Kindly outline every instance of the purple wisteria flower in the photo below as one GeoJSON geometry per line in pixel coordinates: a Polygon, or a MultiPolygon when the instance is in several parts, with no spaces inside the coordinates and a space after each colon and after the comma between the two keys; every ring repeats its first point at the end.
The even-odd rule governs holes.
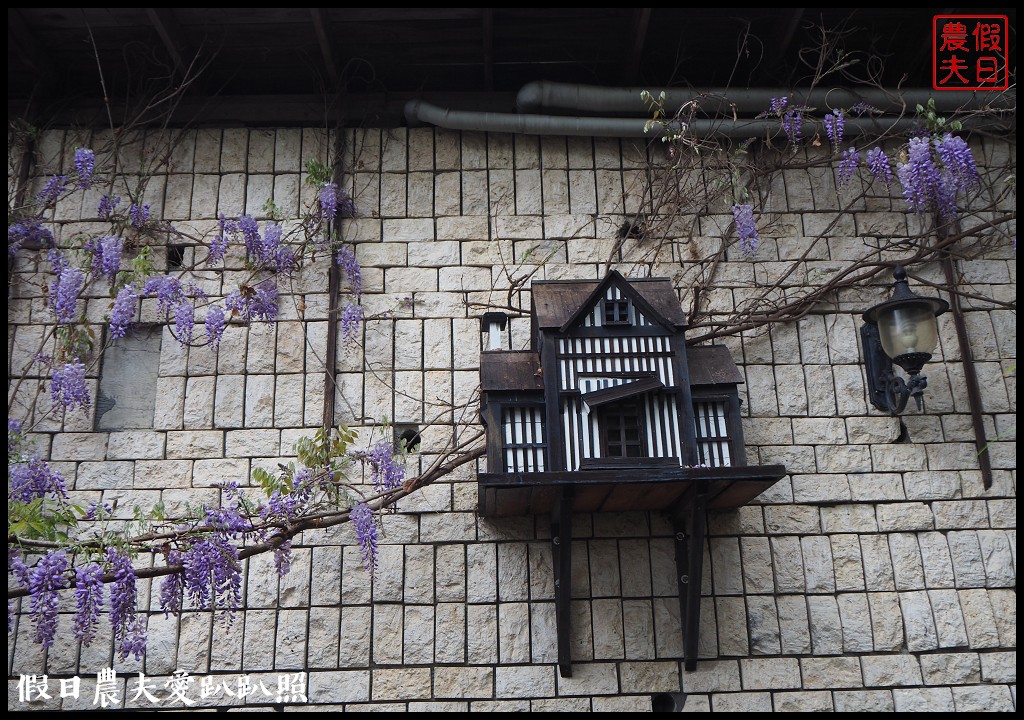
{"type": "Polygon", "coordinates": [[[791,144],[796,145],[800,143],[802,130],[802,112],[796,110],[792,110],[783,114],[782,123],[783,130],[791,144]]]}
{"type": "Polygon", "coordinates": [[[57,175],[50,178],[39,195],[39,203],[43,208],[48,207],[56,203],[62,193],[65,191],[67,183],[67,177],[62,175],[57,175]]]}
{"type": "Polygon", "coordinates": [[[207,528],[217,530],[219,534],[225,537],[236,538],[253,530],[251,522],[247,517],[241,504],[236,503],[234,507],[223,505],[214,507],[206,506],[204,510],[205,517],[204,522],[207,528]]]}
{"type": "Polygon", "coordinates": [[[375,488],[379,492],[400,487],[405,477],[405,468],[395,461],[394,448],[391,443],[382,440],[372,447],[366,456],[371,468],[371,479],[375,488]]]}
{"type": "Polygon", "coordinates": [[[50,263],[53,274],[58,276],[70,265],[66,257],[56,248],[52,248],[48,250],[47,257],[48,262],[50,263]]]}
{"type": "Polygon", "coordinates": [[[279,577],[284,577],[290,572],[292,543],[290,539],[285,539],[279,546],[274,549],[274,560],[275,568],[279,577]]]}
{"type": "Polygon", "coordinates": [[[53,643],[58,623],[58,614],[59,608],[58,591],[68,586],[68,579],[65,574],[69,568],[69,563],[63,550],[57,550],[41,558],[35,566],[28,571],[27,588],[31,596],[30,607],[30,614],[35,625],[35,640],[45,650],[53,643]]]}
{"type": "Polygon", "coordinates": [[[19,249],[27,244],[33,246],[46,247],[54,245],[54,238],[51,231],[42,227],[42,217],[29,217],[9,225],[8,234],[8,252],[10,257],[14,256],[19,249]]]}
{"type": "Polygon", "coordinates": [[[144,227],[149,219],[151,210],[148,204],[141,205],[133,203],[129,210],[129,217],[130,223],[133,227],[138,229],[144,227]]]}
{"type": "Polygon", "coordinates": [[[342,332],[343,338],[347,341],[353,341],[358,335],[359,327],[363,317],[363,310],[361,306],[355,303],[351,303],[345,306],[341,319],[342,332]]]}
{"type": "Polygon", "coordinates": [[[980,184],[980,179],[972,152],[966,142],[960,137],[948,133],[940,138],[936,138],[934,142],[936,152],[947,175],[946,181],[952,185],[956,191],[966,191],[976,187],[980,184]]]}
{"type": "Polygon", "coordinates": [[[108,519],[113,515],[113,508],[109,503],[103,502],[94,502],[90,503],[85,512],[85,519],[92,521],[108,519]]]}
{"type": "Polygon", "coordinates": [[[95,167],[95,153],[90,149],[80,148],[75,151],[74,160],[75,167],[78,174],[77,185],[78,189],[88,189],[91,185],[93,175],[95,167]]]}
{"type": "Polygon", "coordinates": [[[276,266],[281,240],[283,233],[283,228],[280,224],[272,222],[266,222],[262,240],[258,241],[260,237],[257,233],[257,241],[253,250],[253,259],[259,264],[265,267],[272,267],[276,266]]]}
{"type": "Polygon", "coordinates": [[[351,218],[355,216],[355,205],[353,200],[349,193],[342,189],[339,189],[337,195],[337,217],[344,218],[351,218]]]}
{"type": "Polygon", "coordinates": [[[893,174],[888,156],[880,147],[873,147],[867,152],[866,159],[866,165],[873,176],[878,180],[884,182],[887,188],[891,188],[893,178],[893,174]]]}
{"type": "Polygon", "coordinates": [[[780,116],[788,105],[789,99],[788,97],[773,97],[770,101],[770,112],[775,115],[780,116]]]}
{"type": "Polygon", "coordinates": [[[904,197],[910,209],[918,213],[937,212],[945,219],[956,217],[955,195],[944,181],[942,175],[934,159],[931,143],[927,137],[917,137],[911,139],[908,146],[908,161],[897,164],[897,176],[902,187],[904,197]]]}
{"type": "Polygon", "coordinates": [[[737,234],[743,254],[747,257],[754,255],[759,247],[760,239],[753,214],[753,207],[749,204],[733,204],[732,209],[737,234]]]}
{"type": "Polygon", "coordinates": [[[191,344],[193,336],[195,321],[193,304],[186,298],[182,298],[174,307],[174,334],[182,347],[187,347],[191,344]]]}
{"type": "Polygon", "coordinates": [[[24,587],[28,587],[29,577],[29,569],[23,560],[20,551],[14,547],[9,547],[8,552],[8,565],[9,571],[20,585],[24,587]]]}
{"type": "Polygon", "coordinates": [[[353,250],[347,247],[343,247],[337,251],[335,260],[345,273],[350,290],[357,295],[362,295],[361,278],[361,269],[357,259],[353,250]]]}
{"type": "Polygon", "coordinates": [[[225,329],[227,319],[224,310],[220,307],[215,305],[210,307],[207,311],[204,322],[204,329],[208,342],[212,349],[218,349],[225,329]]]}
{"type": "Polygon", "coordinates": [[[112,197],[104,195],[101,199],[98,205],[97,214],[100,219],[108,220],[112,218],[121,199],[119,196],[111,198],[112,197]]]}
{"type": "Polygon", "coordinates": [[[882,112],[880,109],[867,103],[862,101],[857,103],[850,108],[850,113],[856,117],[860,117],[866,114],[881,114],[882,112]]]}
{"type": "Polygon", "coordinates": [[[278,289],[271,278],[253,286],[245,286],[234,291],[225,298],[225,306],[236,316],[240,317],[246,321],[254,321],[259,320],[271,323],[276,317],[278,312],[278,289]]]}
{"type": "Polygon", "coordinates": [[[219,217],[219,232],[210,245],[209,255],[206,262],[209,266],[223,261],[227,249],[230,243],[232,238],[238,234],[239,230],[237,223],[233,220],[228,220],[222,213],[219,217]]]}
{"type": "Polygon", "coordinates": [[[365,503],[357,502],[350,511],[350,519],[353,524],[360,549],[364,567],[372,577],[377,565],[378,530],[372,510],[365,503]]]}
{"type": "Polygon", "coordinates": [[[244,215],[237,219],[236,225],[243,238],[247,253],[250,258],[255,257],[259,257],[261,248],[263,241],[260,234],[257,221],[248,215],[244,215]]]}
{"type": "Polygon", "coordinates": [[[319,201],[321,209],[321,216],[324,221],[330,222],[335,219],[338,209],[338,189],[336,184],[332,183],[326,183],[320,188],[319,195],[319,201]]]}
{"type": "Polygon", "coordinates": [[[111,314],[110,325],[110,335],[112,339],[116,339],[125,337],[135,319],[138,307],[139,294],[137,288],[134,284],[129,284],[121,289],[116,296],[111,314]]]}
{"type": "Polygon", "coordinates": [[[842,111],[837,108],[824,117],[824,123],[826,134],[833,148],[833,152],[838,153],[844,137],[845,119],[842,111]]]}
{"type": "Polygon", "coordinates": [[[84,646],[88,646],[97,632],[99,620],[99,616],[103,606],[103,597],[102,568],[94,563],[76,570],[76,587],[75,592],[76,610],[73,626],[73,634],[84,646]]]}
{"type": "Polygon", "coordinates": [[[137,661],[142,659],[146,651],[147,637],[147,622],[144,615],[137,614],[126,627],[124,636],[120,644],[119,655],[122,660],[130,656],[134,657],[137,661]]]}
{"type": "Polygon", "coordinates": [[[266,501],[260,505],[259,510],[260,517],[265,520],[272,518],[279,518],[285,520],[291,520],[297,515],[300,509],[298,503],[298,497],[293,493],[283,493],[278,489],[274,489],[266,501]]]}
{"type": "Polygon", "coordinates": [[[23,425],[20,419],[8,417],[8,451],[9,455],[14,454],[16,449],[24,440],[24,436],[22,430],[23,425]]]}
{"type": "MultiPolygon", "coordinates": [[[[57,278],[51,284],[49,296],[50,305],[58,323],[72,323],[76,320],[79,295],[85,285],[85,275],[78,267],[63,265],[57,274],[57,278]]],[[[63,264],[64,260],[58,261],[63,264]]]]}
{"type": "Polygon", "coordinates": [[[168,275],[150,277],[144,285],[142,293],[147,296],[156,294],[159,312],[168,313],[185,298],[184,293],[180,282],[176,277],[168,275]]]}
{"type": "Polygon", "coordinates": [[[105,277],[112,283],[116,280],[116,273],[120,270],[120,266],[123,248],[123,239],[117,236],[110,235],[101,237],[92,238],[85,243],[84,249],[93,254],[92,271],[93,278],[105,277]]]}
{"type": "Polygon", "coordinates": [[[241,604],[241,572],[237,547],[219,532],[196,540],[182,557],[184,587],[194,605],[202,609],[221,609],[223,620],[230,621],[241,604]]]}
{"type": "Polygon", "coordinates": [[[139,660],[145,647],[145,630],[137,616],[137,595],[135,571],[129,556],[121,552],[117,548],[109,547],[106,551],[106,560],[115,576],[110,592],[110,609],[109,614],[113,632],[114,643],[119,652],[119,657],[122,661],[132,654],[139,660]]]}
{"type": "Polygon", "coordinates": [[[838,169],[837,183],[840,188],[845,187],[850,181],[853,175],[860,163],[860,153],[852,146],[843,152],[838,169]]]}
{"type": "Polygon", "coordinates": [[[86,410],[91,403],[90,393],[86,385],[84,365],[76,357],[73,361],[60,366],[54,370],[51,381],[51,404],[54,409],[73,410],[78,407],[86,410]]]}
{"type": "MultiPolygon", "coordinates": [[[[181,603],[183,592],[183,581],[181,572],[172,572],[161,580],[159,598],[160,606],[166,616],[177,615],[181,608],[181,603]]],[[[167,566],[180,565],[184,558],[180,551],[172,549],[166,555],[167,566]]]]}
{"type": "Polygon", "coordinates": [[[9,500],[27,504],[36,499],[51,495],[57,498],[67,499],[65,480],[60,473],[50,468],[47,462],[37,457],[31,457],[27,462],[9,464],[9,500]]]}

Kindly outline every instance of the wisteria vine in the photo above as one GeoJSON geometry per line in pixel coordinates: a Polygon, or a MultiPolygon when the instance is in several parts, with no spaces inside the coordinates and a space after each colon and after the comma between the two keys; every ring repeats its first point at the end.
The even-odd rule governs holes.
{"type": "MultiPolygon", "coordinates": [[[[353,448],[357,434],[346,429],[320,430],[295,444],[296,461],[276,474],[254,469],[251,487],[225,486],[221,505],[196,508],[186,518],[164,518],[159,507],[130,524],[114,520],[109,505],[76,506],[69,500],[65,480],[32,443],[32,424],[41,418],[8,417],[8,567],[9,577],[8,632],[13,632],[17,597],[28,596],[26,613],[33,625],[33,639],[45,648],[55,642],[63,591],[74,606],[71,634],[84,646],[96,638],[102,615],[108,616],[119,658],[142,658],[146,648],[147,614],[139,610],[139,575],[163,575],[159,588],[160,610],[175,615],[185,606],[216,611],[227,625],[241,607],[244,560],[258,550],[272,551],[275,568],[282,577],[290,570],[292,537],[310,523],[352,522],[367,570],[376,568],[377,511],[403,490],[404,458],[391,442],[381,439],[364,451],[353,448]],[[348,481],[365,465],[372,482],[367,487],[348,481]],[[161,561],[140,571],[135,560],[156,555],[161,561]]],[[[217,231],[208,242],[196,241],[195,252],[205,247],[207,268],[221,268],[234,251],[243,258],[248,278],[218,300],[186,278],[185,271],[154,272],[146,238],[174,229],[155,219],[150,205],[137,196],[124,203],[119,195],[101,194],[95,209],[96,218],[111,225],[108,232],[59,243],[43,213],[71,193],[114,184],[114,178],[100,173],[96,151],[76,148],[69,173],[50,177],[30,205],[9,212],[9,261],[29,252],[40,253],[53,272],[46,299],[51,325],[52,352],[36,354],[35,365],[48,375],[51,412],[62,415],[91,408],[87,366],[101,351],[88,335],[86,299],[106,292],[111,299],[106,332],[111,342],[130,336],[148,300],[182,346],[216,351],[229,324],[272,323],[279,317],[279,282],[321,252],[338,265],[346,283],[348,301],[338,319],[344,339],[355,342],[363,316],[361,270],[354,249],[338,241],[337,222],[356,213],[351,197],[328,178],[329,168],[314,162],[308,166],[310,183],[317,187],[315,206],[298,226],[302,235],[286,234],[284,224],[272,215],[263,222],[250,215],[219,218],[217,231]]]]}

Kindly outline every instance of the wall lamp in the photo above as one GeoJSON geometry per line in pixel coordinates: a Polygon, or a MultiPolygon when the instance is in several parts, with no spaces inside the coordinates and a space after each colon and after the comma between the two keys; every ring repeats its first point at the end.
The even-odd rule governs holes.
{"type": "Polygon", "coordinates": [[[905,269],[897,264],[892,273],[895,279],[892,295],[889,299],[870,308],[861,315],[864,321],[860,331],[864,350],[869,396],[874,406],[894,416],[904,411],[910,397],[914,396],[919,412],[924,408],[923,393],[928,381],[920,373],[924,364],[930,360],[938,339],[937,317],[949,310],[949,305],[945,300],[919,296],[910,290],[905,269]],[[902,368],[909,376],[907,380],[895,373],[894,364],[902,368]]]}

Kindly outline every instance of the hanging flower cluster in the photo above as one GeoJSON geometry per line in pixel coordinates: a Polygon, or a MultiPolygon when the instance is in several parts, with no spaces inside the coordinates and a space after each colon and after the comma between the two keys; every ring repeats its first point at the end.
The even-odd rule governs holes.
{"type": "Polygon", "coordinates": [[[866,159],[866,164],[873,177],[886,185],[887,189],[891,188],[893,180],[893,173],[888,155],[880,147],[873,147],[867,152],[866,159]]]}
{"type": "Polygon", "coordinates": [[[91,404],[91,398],[85,379],[86,370],[84,364],[76,357],[72,362],[66,363],[54,369],[51,381],[51,402],[53,407],[68,411],[78,408],[87,409],[91,404]]]}
{"type": "Polygon", "coordinates": [[[844,138],[845,119],[841,110],[837,108],[824,117],[824,123],[826,134],[831,144],[834,153],[838,153],[844,138]]]}
{"type": "Polygon", "coordinates": [[[935,212],[942,218],[948,220],[956,218],[959,212],[957,201],[958,195],[974,188],[980,183],[973,155],[969,147],[962,138],[948,133],[937,137],[927,136],[912,138],[908,146],[906,161],[897,164],[896,173],[902,187],[904,197],[910,209],[920,213],[935,212]]]}
{"type": "Polygon", "coordinates": [[[56,273],[57,277],[50,285],[49,300],[51,309],[58,323],[72,323],[76,321],[78,314],[78,304],[79,296],[85,284],[85,275],[79,268],[67,265],[62,258],[57,261],[59,269],[56,273]]]}
{"type": "Polygon", "coordinates": [[[42,219],[37,216],[22,219],[9,225],[8,236],[8,249],[9,257],[13,257],[22,246],[35,244],[41,247],[51,247],[54,243],[54,238],[52,232],[41,226],[42,219]]]}
{"type": "Polygon", "coordinates": [[[843,152],[842,157],[839,163],[837,177],[837,183],[840,188],[848,185],[860,163],[860,153],[852,146],[843,152]]]}
{"type": "Polygon", "coordinates": [[[75,153],[74,158],[74,164],[78,175],[77,180],[77,187],[83,190],[91,187],[92,179],[95,168],[95,153],[91,149],[83,148],[78,148],[75,153]]]}
{"type": "Polygon", "coordinates": [[[102,237],[92,238],[85,243],[84,249],[93,255],[92,270],[93,280],[104,276],[112,285],[115,281],[117,272],[120,268],[123,249],[123,239],[118,236],[107,235],[102,237]]]}
{"type": "MultiPolygon", "coordinates": [[[[9,256],[30,245],[43,248],[53,273],[47,299],[62,338],[50,356],[38,355],[37,360],[51,367],[50,401],[57,412],[88,408],[92,402],[82,353],[87,352],[82,296],[101,282],[110,284],[109,339],[125,338],[139,317],[140,303],[146,298],[167,320],[182,346],[206,343],[216,350],[229,320],[273,322],[279,314],[277,276],[298,267],[302,252],[323,240],[308,236],[304,246],[286,241],[284,224],[274,220],[261,224],[248,215],[230,219],[222,215],[206,261],[212,265],[224,261],[233,242],[244,248],[249,277],[216,305],[202,289],[174,274],[153,274],[151,260],[135,249],[148,243],[135,232],[151,226],[152,208],[139,199],[121,213],[121,197],[102,195],[95,214],[112,225],[109,233],[70,241],[58,248],[40,213],[9,222],[9,256]]],[[[366,568],[372,573],[377,565],[377,515],[360,490],[346,490],[345,469],[354,462],[365,466],[377,493],[400,489],[406,472],[391,443],[379,442],[366,451],[347,451],[344,438],[315,462],[304,456],[311,467],[289,468],[284,479],[258,479],[269,494],[263,502],[244,501],[237,487],[224,488],[228,501],[173,526],[173,541],[143,550],[162,554],[166,574],[159,583],[159,605],[167,615],[179,613],[186,598],[196,608],[217,610],[228,623],[242,605],[242,567],[239,548],[255,543],[272,543],[275,569],[281,577],[291,570],[292,526],[313,512],[348,508],[366,568]]],[[[141,658],[146,651],[146,615],[138,609],[138,579],[133,562],[139,538],[126,538],[122,544],[90,544],[29,556],[9,545],[8,568],[13,584],[27,594],[35,639],[46,648],[54,642],[60,618],[58,596],[63,590],[73,597],[72,637],[85,646],[96,640],[101,614],[108,614],[118,658],[141,658]]],[[[113,509],[106,503],[93,502],[85,509],[69,504],[64,478],[37,454],[26,452],[27,438],[19,419],[9,417],[9,514],[30,518],[37,507],[61,508],[60,523],[112,521],[113,509]]],[[[54,205],[66,192],[96,187],[96,153],[81,147],[74,154],[74,174],[51,177],[37,197],[37,210],[54,205]]],[[[331,244],[330,257],[339,265],[354,301],[346,305],[340,320],[344,337],[353,339],[364,312],[358,301],[363,292],[361,268],[352,249],[331,244]]],[[[351,196],[328,182],[318,192],[320,219],[330,221],[356,214],[351,196]]],[[[13,626],[14,606],[8,601],[9,632],[13,626]]],[[[38,539],[24,523],[26,540],[38,539]]]]}
{"type": "Polygon", "coordinates": [[[760,243],[760,239],[753,213],[753,207],[749,204],[733,204],[732,212],[741,249],[744,255],[748,257],[755,255],[760,243]]]}
{"type": "Polygon", "coordinates": [[[29,503],[36,499],[51,495],[63,498],[67,498],[65,480],[60,473],[52,469],[46,461],[36,457],[31,457],[25,462],[19,462],[9,465],[9,497],[21,503],[29,503]]]}

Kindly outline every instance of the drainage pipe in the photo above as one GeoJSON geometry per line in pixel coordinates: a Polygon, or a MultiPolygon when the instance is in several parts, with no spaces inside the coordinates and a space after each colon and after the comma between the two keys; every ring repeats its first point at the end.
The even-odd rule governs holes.
{"type": "Polygon", "coordinates": [[[944,113],[966,108],[1006,111],[1015,109],[1015,91],[1004,93],[961,91],[934,92],[924,89],[911,89],[898,94],[875,88],[819,88],[807,90],[713,88],[701,90],[686,88],[607,87],[546,81],[534,81],[523,86],[516,95],[517,112],[530,113],[546,109],[581,111],[585,113],[603,113],[645,115],[651,112],[641,98],[642,91],[647,90],[656,99],[662,91],[666,94],[664,105],[667,110],[674,111],[691,101],[698,101],[701,111],[713,114],[731,115],[735,112],[742,115],[755,115],[769,110],[773,98],[789,96],[790,105],[812,107],[823,113],[833,108],[850,108],[862,102],[887,114],[913,113],[917,104],[925,105],[934,99],[936,111],[944,113]]]}
{"type": "MultiPolygon", "coordinates": [[[[665,132],[666,126],[654,123],[647,130],[648,119],[639,118],[587,117],[468,111],[444,108],[419,100],[410,100],[405,107],[406,120],[411,127],[429,124],[448,129],[499,132],[533,135],[559,135],[605,137],[658,137],[665,132]]],[[[739,138],[777,135],[781,133],[779,118],[763,119],[736,119],[724,118],[699,118],[686,125],[687,134],[696,137],[708,137],[713,136],[739,138]]],[[[904,132],[913,128],[917,122],[910,118],[882,118],[860,117],[846,119],[845,130],[848,136],[869,133],[904,132]]],[[[815,131],[824,132],[820,121],[805,117],[803,123],[805,134],[812,135],[815,131]]],[[[681,129],[682,123],[670,122],[668,128],[681,129]]]]}

